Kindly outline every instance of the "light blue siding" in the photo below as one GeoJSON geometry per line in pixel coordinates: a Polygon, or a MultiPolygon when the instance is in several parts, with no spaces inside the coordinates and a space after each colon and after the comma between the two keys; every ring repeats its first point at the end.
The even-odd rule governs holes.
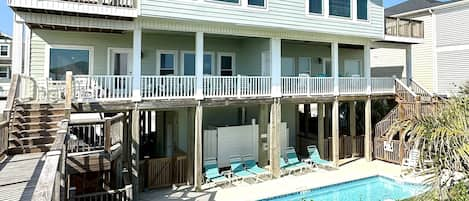
{"type": "Polygon", "coordinates": [[[321,16],[310,16],[306,14],[305,0],[272,0],[268,1],[267,9],[245,8],[238,5],[228,5],[225,3],[217,3],[206,1],[182,0],[141,0],[141,15],[145,17],[157,17],[161,18],[215,22],[219,22],[247,26],[278,28],[290,30],[298,30],[312,32],[324,33],[372,38],[379,38],[383,37],[383,8],[382,0],[370,0],[368,4],[368,10],[369,21],[353,21],[350,19],[340,19],[336,17],[325,18],[321,16]]]}

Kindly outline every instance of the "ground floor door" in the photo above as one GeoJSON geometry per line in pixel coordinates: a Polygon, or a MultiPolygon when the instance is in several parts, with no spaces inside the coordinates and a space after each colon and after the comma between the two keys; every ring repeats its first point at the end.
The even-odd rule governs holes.
{"type": "Polygon", "coordinates": [[[111,48],[110,51],[110,68],[108,74],[111,75],[131,75],[132,73],[132,49],[122,48],[111,48]]]}

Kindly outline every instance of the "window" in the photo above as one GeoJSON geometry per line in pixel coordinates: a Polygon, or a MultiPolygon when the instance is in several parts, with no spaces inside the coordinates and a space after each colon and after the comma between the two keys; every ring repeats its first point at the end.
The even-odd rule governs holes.
{"type": "Polygon", "coordinates": [[[239,4],[239,0],[214,0],[212,1],[217,1],[230,3],[234,3],[239,4]]]}
{"type": "Polygon", "coordinates": [[[177,74],[176,70],[177,62],[177,51],[168,51],[160,50],[162,51],[157,51],[157,67],[159,75],[175,75],[177,74]]]}
{"type": "Polygon", "coordinates": [[[368,4],[367,6],[368,0],[357,0],[357,19],[366,20],[368,19],[368,4]]]}
{"type": "Polygon", "coordinates": [[[248,0],[248,5],[250,6],[254,6],[265,7],[265,0],[248,0]]]}
{"type": "Polygon", "coordinates": [[[350,17],[350,0],[329,0],[329,15],[344,17],[350,17]]]}
{"type": "Polygon", "coordinates": [[[322,1],[324,0],[309,0],[309,12],[311,13],[322,14],[322,1]]]}
{"type": "Polygon", "coordinates": [[[0,66],[0,79],[10,79],[10,66],[0,66]]]}
{"type": "Polygon", "coordinates": [[[222,76],[233,76],[235,72],[234,73],[235,65],[235,57],[234,53],[219,53],[218,62],[220,72],[218,73],[222,76]]]}
{"type": "Polygon", "coordinates": [[[1,45],[0,48],[0,56],[4,57],[8,57],[9,55],[9,45],[1,45]]]}
{"type": "Polygon", "coordinates": [[[76,75],[85,75],[89,74],[90,70],[90,49],[54,48],[50,48],[50,58],[49,77],[54,80],[65,80],[65,75],[66,71],[72,71],[76,75]]]}
{"type": "MultiPolygon", "coordinates": [[[[183,52],[182,64],[184,75],[195,75],[195,54],[192,52],[183,52]]],[[[211,75],[212,74],[213,58],[212,53],[206,53],[204,54],[203,69],[203,74],[211,75]]]]}

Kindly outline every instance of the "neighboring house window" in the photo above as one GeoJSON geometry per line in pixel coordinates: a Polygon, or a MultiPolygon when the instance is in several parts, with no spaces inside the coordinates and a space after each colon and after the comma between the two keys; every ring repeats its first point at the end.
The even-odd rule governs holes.
{"type": "Polygon", "coordinates": [[[220,71],[220,75],[223,76],[232,76],[234,75],[235,63],[235,54],[233,53],[219,53],[218,59],[218,63],[220,71]]]}
{"type": "Polygon", "coordinates": [[[265,7],[265,0],[248,0],[248,5],[253,6],[265,7]]]}
{"type": "Polygon", "coordinates": [[[177,62],[177,51],[165,51],[161,50],[163,51],[157,51],[157,68],[159,72],[159,75],[175,75],[177,74],[176,70],[177,62]]]}
{"type": "Polygon", "coordinates": [[[9,46],[7,45],[1,45],[0,48],[0,56],[4,57],[8,57],[9,55],[9,46]]]}
{"type": "MultiPolygon", "coordinates": [[[[183,55],[182,64],[184,75],[195,75],[195,54],[192,52],[184,52],[183,55]]],[[[213,64],[213,57],[212,53],[206,53],[204,54],[203,69],[203,74],[210,75],[212,74],[213,64]]]]}
{"type": "Polygon", "coordinates": [[[322,9],[323,11],[322,5],[322,1],[324,0],[309,0],[309,12],[311,13],[322,14],[322,9]]]}
{"type": "Polygon", "coordinates": [[[80,49],[56,48],[50,48],[50,60],[49,77],[54,80],[65,80],[66,71],[72,71],[74,75],[85,75],[89,74],[90,70],[90,50],[80,49]]]}
{"type": "Polygon", "coordinates": [[[368,0],[357,0],[357,19],[367,20],[368,18],[368,4],[367,6],[368,0]]]}
{"type": "Polygon", "coordinates": [[[10,79],[10,66],[0,66],[0,79],[10,79]]]}
{"type": "Polygon", "coordinates": [[[329,15],[335,16],[346,17],[350,17],[350,0],[329,0],[329,15]]]}

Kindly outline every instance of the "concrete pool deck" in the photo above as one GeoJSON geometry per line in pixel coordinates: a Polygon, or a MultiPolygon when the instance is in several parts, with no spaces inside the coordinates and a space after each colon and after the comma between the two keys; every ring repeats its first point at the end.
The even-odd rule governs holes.
{"type": "Polygon", "coordinates": [[[379,175],[402,181],[415,182],[420,182],[415,178],[410,177],[400,178],[401,170],[399,165],[378,161],[366,162],[363,158],[355,161],[345,164],[334,170],[327,170],[315,168],[312,172],[302,174],[285,176],[278,179],[268,180],[260,183],[252,184],[241,182],[235,182],[232,186],[212,188],[201,192],[196,192],[192,191],[192,187],[188,186],[170,189],[171,188],[144,192],[140,194],[140,201],[146,201],[161,200],[165,201],[174,200],[209,201],[213,200],[222,201],[256,200],[307,190],[314,188],[335,184],[362,178],[379,175]]]}

